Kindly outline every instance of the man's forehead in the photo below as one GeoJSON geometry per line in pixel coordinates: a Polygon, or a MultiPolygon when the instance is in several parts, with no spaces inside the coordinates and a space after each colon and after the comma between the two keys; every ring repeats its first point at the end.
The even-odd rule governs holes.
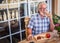
{"type": "Polygon", "coordinates": [[[39,4],[39,7],[47,7],[46,4],[42,3],[44,4],[39,4]]]}

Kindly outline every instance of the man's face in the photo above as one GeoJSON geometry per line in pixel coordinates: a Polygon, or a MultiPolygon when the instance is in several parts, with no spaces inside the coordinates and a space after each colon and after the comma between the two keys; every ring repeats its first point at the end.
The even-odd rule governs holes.
{"type": "Polygon", "coordinates": [[[39,6],[39,11],[40,11],[44,13],[46,10],[46,4],[42,4],[40,5],[39,6]]]}

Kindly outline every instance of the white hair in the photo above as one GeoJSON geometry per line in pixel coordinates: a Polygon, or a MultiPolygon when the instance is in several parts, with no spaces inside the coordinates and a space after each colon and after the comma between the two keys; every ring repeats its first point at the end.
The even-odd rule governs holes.
{"type": "Polygon", "coordinates": [[[37,13],[40,5],[41,7],[41,5],[44,4],[47,6],[46,2],[42,1],[44,2],[39,2],[37,6],[37,13]]]}

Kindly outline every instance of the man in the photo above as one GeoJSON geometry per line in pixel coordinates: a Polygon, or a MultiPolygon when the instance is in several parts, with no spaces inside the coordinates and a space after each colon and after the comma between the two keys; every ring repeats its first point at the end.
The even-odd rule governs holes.
{"type": "Polygon", "coordinates": [[[32,36],[38,34],[45,32],[48,32],[49,30],[53,31],[54,30],[54,26],[52,18],[52,15],[48,13],[48,11],[46,9],[47,6],[46,3],[42,2],[41,1],[38,5],[38,13],[32,16],[29,22],[28,27],[28,37],[27,38],[28,40],[31,39],[32,36]]]}

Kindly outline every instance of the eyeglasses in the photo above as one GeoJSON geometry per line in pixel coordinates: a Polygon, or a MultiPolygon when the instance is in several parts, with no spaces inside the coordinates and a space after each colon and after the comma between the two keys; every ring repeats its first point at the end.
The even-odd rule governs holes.
{"type": "Polygon", "coordinates": [[[38,8],[40,9],[44,9],[45,10],[47,8],[38,8]]]}

